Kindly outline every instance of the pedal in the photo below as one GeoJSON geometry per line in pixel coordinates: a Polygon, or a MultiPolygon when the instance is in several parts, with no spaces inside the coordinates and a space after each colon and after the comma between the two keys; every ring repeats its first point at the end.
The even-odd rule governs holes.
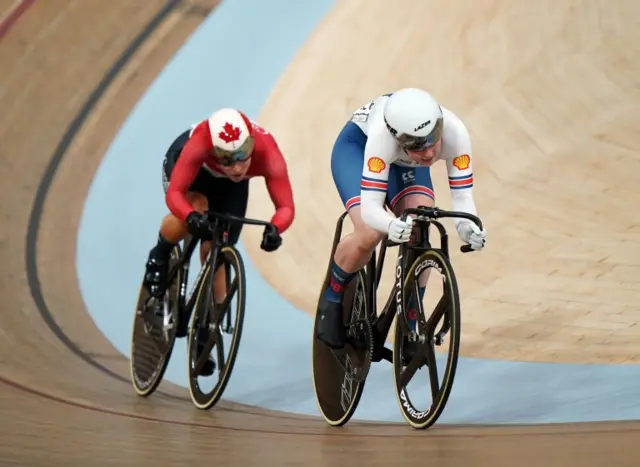
{"type": "Polygon", "coordinates": [[[365,320],[359,320],[349,326],[347,330],[347,344],[354,349],[350,351],[347,346],[339,350],[331,349],[331,351],[344,372],[348,375],[349,379],[359,383],[364,381],[371,367],[373,348],[372,331],[370,323],[365,320]]]}
{"type": "Polygon", "coordinates": [[[350,325],[347,329],[347,338],[350,344],[355,348],[359,350],[367,350],[367,336],[368,332],[367,327],[365,321],[358,321],[350,325]]]}

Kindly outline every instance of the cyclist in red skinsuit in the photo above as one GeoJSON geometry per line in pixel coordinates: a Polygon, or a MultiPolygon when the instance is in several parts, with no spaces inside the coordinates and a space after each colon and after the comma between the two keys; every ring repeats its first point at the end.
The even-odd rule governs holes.
{"type": "MultiPolygon", "coordinates": [[[[210,247],[209,223],[203,212],[208,209],[239,216],[245,216],[248,199],[249,180],[254,177],[263,176],[275,209],[271,221],[276,229],[265,228],[260,248],[266,251],[274,251],[282,244],[281,234],[293,223],[295,211],[292,190],[285,161],[273,136],[238,110],[225,108],[214,112],[208,119],[200,122],[177,137],[167,151],[163,163],[163,182],[166,203],[170,212],[162,221],[156,245],[149,252],[144,282],[151,295],[160,299],[164,294],[163,284],[168,270],[168,259],[173,246],[189,233],[201,239],[201,259],[205,259],[210,247]]],[[[217,303],[223,301],[226,293],[225,286],[224,270],[220,269],[214,276],[214,292],[217,303]]],[[[234,224],[229,232],[229,244],[235,244],[241,232],[242,224],[234,224]]],[[[211,374],[214,368],[205,366],[202,374],[211,374]]]]}
{"type": "Polygon", "coordinates": [[[172,213],[182,220],[186,222],[189,215],[194,209],[187,198],[187,193],[202,168],[215,177],[227,177],[236,183],[256,176],[263,176],[266,180],[266,185],[277,210],[271,220],[281,234],[289,227],[294,218],[294,206],[291,187],[285,161],[272,135],[256,124],[251,122],[251,128],[255,142],[255,147],[246,163],[238,162],[230,168],[222,164],[221,160],[215,156],[210,128],[208,121],[203,121],[195,127],[174,168],[166,194],[166,202],[172,213]]]}

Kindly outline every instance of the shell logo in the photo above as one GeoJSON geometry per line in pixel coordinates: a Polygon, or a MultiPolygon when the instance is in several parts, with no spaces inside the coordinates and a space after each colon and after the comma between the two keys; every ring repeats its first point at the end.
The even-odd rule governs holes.
{"type": "Polygon", "coordinates": [[[385,169],[386,165],[384,161],[380,158],[378,157],[373,157],[368,160],[367,164],[369,171],[373,172],[374,173],[379,173],[383,170],[385,169]]]}
{"type": "Polygon", "coordinates": [[[453,165],[460,170],[464,170],[468,168],[469,168],[470,162],[470,156],[465,154],[464,154],[453,159],[453,165]]]}

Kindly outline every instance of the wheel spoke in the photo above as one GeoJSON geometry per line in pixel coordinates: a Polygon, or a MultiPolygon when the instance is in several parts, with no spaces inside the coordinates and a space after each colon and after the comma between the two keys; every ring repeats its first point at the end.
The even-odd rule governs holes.
{"type": "Polygon", "coordinates": [[[204,364],[208,358],[207,356],[208,354],[204,352],[201,352],[199,356],[194,365],[193,371],[192,375],[199,375],[201,371],[204,364]]]}
{"type": "Polygon", "coordinates": [[[238,279],[239,278],[235,277],[228,290],[227,295],[222,303],[220,303],[220,306],[225,308],[229,306],[229,304],[237,290],[238,284],[238,279]]]}
{"type": "Polygon", "coordinates": [[[444,294],[439,301],[426,323],[426,329],[428,330],[428,334],[434,335],[437,324],[444,315],[447,308],[448,302],[448,298],[446,294],[444,294]]]}
{"type": "Polygon", "coordinates": [[[224,353],[224,343],[222,335],[218,327],[216,331],[215,336],[217,344],[216,347],[218,363],[218,369],[220,374],[221,374],[226,364],[226,361],[224,353]]]}
{"type": "Polygon", "coordinates": [[[400,389],[404,389],[409,382],[413,377],[424,361],[424,357],[418,346],[418,350],[411,360],[402,372],[400,376],[398,385],[400,389]]]}
{"type": "Polygon", "coordinates": [[[432,401],[435,401],[438,393],[440,389],[439,382],[439,378],[436,358],[435,353],[435,348],[432,342],[424,346],[425,356],[427,363],[429,374],[430,383],[432,396],[432,401]]]}
{"type": "Polygon", "coordinates": [[[229,308],[230,303],[237,289],[238,280],[237,276],[232,283],[226,296],[224,300],[219,304],[214,304],[214,310],[212,318],[212,322],[218,327],[225,315],[225,313],[229,308]]]}
{"type": "MultiPolygon", "coordinates": [[[[218,332],[208,333],[208,338],[201,351],[196,362],[194,370],[195,374],[199,374],[200,371],[205,362],[207,361],[213,347],[217,344],[218,338],[218,332]]],[[[196,346],[196,351],[198,350],[197,341],[197,337],[194,343],[196,346]]],[[[201,328],[197,331],[199,335],[199,333],[201,328]]]]}

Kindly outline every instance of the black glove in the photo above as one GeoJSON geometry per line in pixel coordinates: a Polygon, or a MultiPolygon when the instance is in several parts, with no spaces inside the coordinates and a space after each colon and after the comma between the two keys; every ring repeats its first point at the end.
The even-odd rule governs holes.
{"type": "Polygon", "coordinates": [[[266,226],[264,231],[262,240],[261,247],[264,251],[270,252],[274,251],[279,248],[282,243],[282,239],[277,230],[277,229],[272,226],[266,226]]]}
{"type": "Polygon", "coordinates": [[[210,223],[206,215],[200,213],[196,211],[192,211],[187,217],[186,221],[188,230],[191,235],[197,238],[201,239],[211,235],[210,230],[210,223]]]}

